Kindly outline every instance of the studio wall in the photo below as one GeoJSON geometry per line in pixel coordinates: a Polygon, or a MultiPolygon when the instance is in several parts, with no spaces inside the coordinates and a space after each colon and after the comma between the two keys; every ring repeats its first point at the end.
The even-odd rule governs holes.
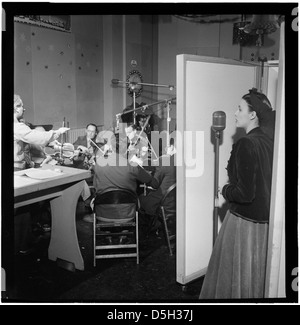
{"type": "Polygon", "coordinates": [[[74,32],[69,33],[18,23],[14,23],[14,92],[20,94],[27,109],[25,118],[30,122],[36,124],[53,124],[54,128],[61,126],[64,116],[72,128],[81,128],[91,121],[101,125],[103,121],[103,87],[102,50],[102,41],[96,33],[90,33],[88,29],[100,30],[101,15],[84,23],[77,17],[71,21],[74,32]],[[86,28],[79,28],[83,24],[86,28]]]}
{"type": "MultiPolygon", "coordinates": [[[[257,61],[258,52],[271,58],[278,59],[278,32],[268,35],[264,38],[264,45],[260,50],[256,47],[248,48],[233,43],[233,20],[239,16],[226,16],[223,22],[194,23],[169,15],[72,15],[71,20],[71,32],[67,33],[15,22],[14,68],[15,92],[20,94],[28,108],[26,115],[27,120],[36,124],[52,124],[58,128],[65,117],[72,128],[81,128],[91,121],[106,128],[114,128],[116,121],[115,116],[133,101],[125,86],[111,84],[112,79],[126,80],[129,72],[134,69],[141,72],[144,82],[159,84],[176,85],[176,54],[187,54],[257,61]],[[136,61],[137,65],[132,66],[132,60],[136,61]]],[[[166,88],[145,86],[141,95],[136,101],[149,104],[176,96],[176,89],[172,90],[166,88]]],[[[158,130],[167,129],[167,112],[163,105],[153,107],[159,121],[158,130]]],[[[176,130],[176,103],[172,103],[170,114],[171,119],[170,130],[176,130]]]]}

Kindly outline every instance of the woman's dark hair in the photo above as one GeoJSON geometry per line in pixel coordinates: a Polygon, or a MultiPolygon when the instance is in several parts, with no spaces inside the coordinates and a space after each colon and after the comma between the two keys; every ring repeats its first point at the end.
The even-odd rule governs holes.
{"type": "MultiPolygon", "coordinates": [[[[267,105],[271,110],[272,108],[272,106],[268,98],[262,93],[256,92],[255,94],[258,99],[263,103],[267,105]]],[[[243,99],[247,102],[249,109],[249,111],[255,111],[255,109],[251,101],[251,92],[248,92],[250,93],[244,95],[242,98],[243,99]]]]}
{"type": "Polygon", "coordinates": [[[275,111],[272,110],[271,104],[267,96],[262,93],[258,92],[256,88],[252,88],[248,93],[241,98],[247,102],[248,106],[250,112],[255,111],[257,115],[259,121],[259,125],[263,132],[273,139],[274,135],[275,123],[275,111]]]}

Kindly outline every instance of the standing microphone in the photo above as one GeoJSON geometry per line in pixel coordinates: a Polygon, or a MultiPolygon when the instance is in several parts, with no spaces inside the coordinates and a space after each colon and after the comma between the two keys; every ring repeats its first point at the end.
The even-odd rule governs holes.
{"type": "Polygon", "coordinates": [[[118,84],[120,81],[117,79],[112,79],[111,82],[113,84],[118,84]]]}
{"type": "Polygon", "coordinates": [[[215,131],[223,131],[225,129],[226,125],[226,116],[225,112],[221,111],[217,111],[213,113],[213,120],[212,129],[215,131]]]}
{"type": "Polygon", "coordinates": [[[118,114],[116,114],[116,128],[115,132],[118,133],[119,133],[119,127],[121,116],[123,114],[120,113],[118,114]]]}
{"type": "Polygon", "coordinates": [[[212,128],[215,133],[215,157],[214,180],[214,203],[213,226],[213,246],[215,242],[218,234],[218,216],[219,200],[218,196],[219,176],[219,154],[220,136],[220,132],[224,130],[226,126],[226,116],[225,112],[221,111],[217,111],[213,113],[213,121],[212,128]]]}

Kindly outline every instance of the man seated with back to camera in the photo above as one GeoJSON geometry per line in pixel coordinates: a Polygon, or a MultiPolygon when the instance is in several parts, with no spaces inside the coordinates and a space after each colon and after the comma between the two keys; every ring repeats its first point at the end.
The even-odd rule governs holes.
{"type": "MultiPolygon", "coordinates": [[[[138,182],[145,183],[154,188],[158,188],[158,182],[151,174],[138,165],[127,160],[127,137],[121,134],[116,134],[111,137],[110,142],[112,152],[107,158],[100,153],[96,157],[96,163],[94,166],[94,186],[97,194],[109,189],[125,189],[137,194],[137,186],[138,182]]],[[[109,216],[114,219],[115,222],[128,222],[128,216],[132,210],[132,205],[122,205],[122,209],[120,209],[120,205],[112,208],[110,206],[109,216]]],[[[104,216],[100,208],[96,206],[96,216],[102,221],[112,221],[107,219],[107,215],[104,216]]],[[[88,222],[93,222],[93,215],[89,215],[83,218],[88,222]]]]}
{"type": "MultiPolygon", "coordinates": [[[[175,156],[176,151],[173,140],[168,148],[167,146],[166,154],[161,156],[156,163],[155,171],[153,176],[157,181],[159,185],[159,189],[151,189],[145,193],[140,195],[139,197],[141,208],[140,210],[143,221],[151,227],[150,231],[156,231],[161,226],[160,222],[157,218],[158,209],[161,200],[171,185],[172,186],[176,181],[176,154],[175,156]]],[[[167,205],[172,204],[172,202],[166,202],[167,205]]]]}

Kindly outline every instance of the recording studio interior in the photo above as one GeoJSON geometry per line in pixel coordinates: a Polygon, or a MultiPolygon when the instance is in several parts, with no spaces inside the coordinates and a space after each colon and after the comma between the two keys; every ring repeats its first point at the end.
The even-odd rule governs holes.
{"type": "MultiPolygon", "coordinates": [[[[282,14],[212,14],[104,15],[95,13],[70,15],[13,15],[14,145],[19,145],[14,161],[14,225],[4,220],[6,211],[2,210],[2,221],[11,231],[2,245],[2,251],[10,244],[9,253],[2,253],[3,272],[2,277],[2,303],[137,303],[165,302],[200,303],[226,297],[227,289],[217,291],[214,297],[210,296],[217,271],[225,275],[225,270],[234,266],[223,265],[216,255],[231,247],[226,232],[230,226],[245,229],[251,222],[260,241],[264,241],[264,253],[257,253],[265,273],[263,287],[250,275],[254,290],[247,288],[248,283],[231,284],[229,298],[286,298],[285,275],[284,186],[284,128],[285,10],[293,7],[283,4],[282,14]],[[269,99],[271,111],[276,113],[272,172],[261,172],[271,189],[259,207],[266,203],[271,219],[266,221],[251,205],[255,201],[240,203],[244,194],[253,190],[248,178],[246,188],[238,188],[239,168],[249,176],[249,168],[240,167],[242,158],[237,162],[239,144],[245,152],[254,137],[242,123],[242,114],[248,98],[254,107],[247,122],[252,127],[265,105],[258,95],[263,94],[269,99]],[[170,178],[162,190],[163,172],[170,178]],[[255,213],[255,223],[242,216],[255,213]],[[235,204],[236,191],[243,192],[235,204]]],[[[243,254],[245,240],[240,239],[233,264],[248,265],[243,254]]],[[[270,141],[258,136],[264,157],[269,153],[270,141]]],[[[227,280],[224,275],[223,282],[216,285],[219,289],[227,280]]],[[[2,226],[2,239],[6,234],[2,226]]]]}

